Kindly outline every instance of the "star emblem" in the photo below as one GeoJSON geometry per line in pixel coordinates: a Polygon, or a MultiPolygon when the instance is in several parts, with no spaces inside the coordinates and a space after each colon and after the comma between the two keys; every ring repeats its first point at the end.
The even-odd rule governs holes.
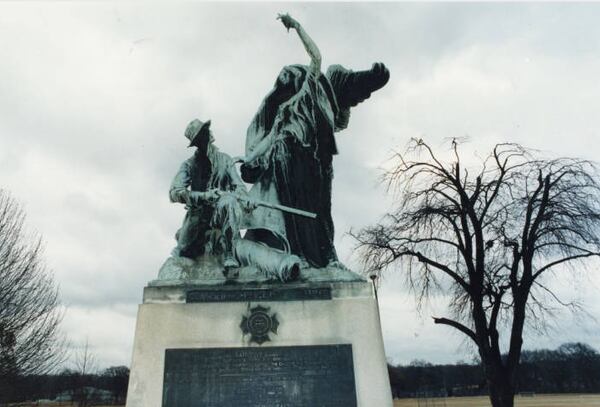
{"type": "Polygon", "coordinates": [[[249,314],[243,316],[240,327],[244,335],[251,334],[250,342],[254,342],[260,345],[267,341],[270,341],[269,333],[277,334],[279,323],[275,314],[270,314],[269,312],[270,308],[266,308],[259,305],[250,309],[249,314]]]}

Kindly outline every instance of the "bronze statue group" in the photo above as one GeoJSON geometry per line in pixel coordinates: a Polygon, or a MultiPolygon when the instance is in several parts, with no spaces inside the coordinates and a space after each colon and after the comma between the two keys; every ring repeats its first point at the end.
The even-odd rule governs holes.
{"type": "Polygon", "coordinates": [[[192,120],[184,134],[196,152],[182,164],[170,187],[170,201],[186,204],[187,212],[182,226],[176,234],[177,244],[172,255],[193,259],[207,255],[219,257],[227,279],[235,279],[240,268],[251,265],[276,279],[286,281],[298,279],[301,269],[339,266],[334,244],[334,227],[331,214],[331,186],[333,175],[332,159],[337,153],[335,133],[347,127],[351,108],[368,98],[375,91],[383,87],[389,79],[389,70],[381,63],[375,63],[370,70],[354,72],[339,65],[330,66],[324,75],[321,71],[321,56],[318,48],[299,23],[287,14],[278,17],[287,29],[296,31],[311,59],[310,65],[292,65],[284,67],[278,76],[272,89],[263,100],[247,131],[244,157],[233,158],[217,149],[208,121],[192,120]],[[234,166],[240,162],[240,175],[234,166]],[[253,184],[248,191],[244,183],[253,184]],[[245,229],[247,233],[242,237],[240,231],[245,229]]]}

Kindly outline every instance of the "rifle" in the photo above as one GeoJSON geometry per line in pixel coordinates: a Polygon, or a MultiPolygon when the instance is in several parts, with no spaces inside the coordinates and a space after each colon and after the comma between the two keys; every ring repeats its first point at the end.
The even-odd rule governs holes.
{"type": "Polygon", "coordinates": [[[215,189],[213,189],[212,192],[219,196],[227,195],[227,194],[231,195],[237,199],[237,200],[254,203],[255,205],[277,210],[284,212],[313,219],[317,218],[317,214],[299,209],[269,202],[251,199],[247,196],[237,191],[226,191],[215,189]]]}

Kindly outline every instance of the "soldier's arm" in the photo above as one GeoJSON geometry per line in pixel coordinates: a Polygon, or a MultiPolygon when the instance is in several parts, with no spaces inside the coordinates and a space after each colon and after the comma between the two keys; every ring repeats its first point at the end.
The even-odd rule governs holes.
{"type": "Polygon", "coordinates": [[[171,184],[169,194],[171,202],[178,203],[182,203],[189,207],[198,205],[202,201],[213,201],[218,198],[218,195],[212,190],[202,192],[200,191],[191,191],[189,188],[192,182],[190,165],[188,161],[187,161],[182,164],[179,171],[174,178],[171,184]]]}
{"type": "Polygon", "coordinates": [[[295,29],[311,59],[310,68],[313,73],[318,77],[321,73],[321,62],[322,58],[319,49],[316,44],[299,23],[288,14],[280,14],[278,17],[287,29],[293,28],[295,29]]]}
{"type": "Polygon", "coordinates": [[[169,192],[169,195],[171,202],[176,203],[190,204],[189,199],[189,189],[188,189],[191,184],[191,177],[189,165],[188,161],[185,161],[181,166],[178,172],[172,181],[169,192]]]}
{"type": "Polygon", "coordinates": [[[233,162],[232,160],[228,170],[229,176],[230,177],[233,189],[241,191],[246,191],[246,187],[237,171],[233,162]]]}

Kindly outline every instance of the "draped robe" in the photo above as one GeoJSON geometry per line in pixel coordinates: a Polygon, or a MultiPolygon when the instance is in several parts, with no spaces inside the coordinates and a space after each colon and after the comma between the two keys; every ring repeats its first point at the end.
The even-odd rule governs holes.
{"type": "Polygon", "coordinates": [[[332,159],[338,153],[333,132],[347,127],[350,107],[369,97],[370,93],[384,85],[389,77],[387,69],[381,63],[383,78],[379,69],[373,76],[373,70],[354,73],[338,65],[331,66],[326,75],[316,75],[305,65],[291,65],[283,68],[272,91],[266,96],[248,128],[246,142],[246,157],[250,158],[241,166],[242,180],[254,184],[249,194],[257,198],[315,213],[316,219],[302,217],[262,207],[257,210],[245,238],[286,250],[305,259],[310,266],[323,267],[338,260],[334,245],[334,228],[331,212],[331,185],[333,177],[332,159]],[[344,102],[340,107],[338,99],[344,102]]]}

